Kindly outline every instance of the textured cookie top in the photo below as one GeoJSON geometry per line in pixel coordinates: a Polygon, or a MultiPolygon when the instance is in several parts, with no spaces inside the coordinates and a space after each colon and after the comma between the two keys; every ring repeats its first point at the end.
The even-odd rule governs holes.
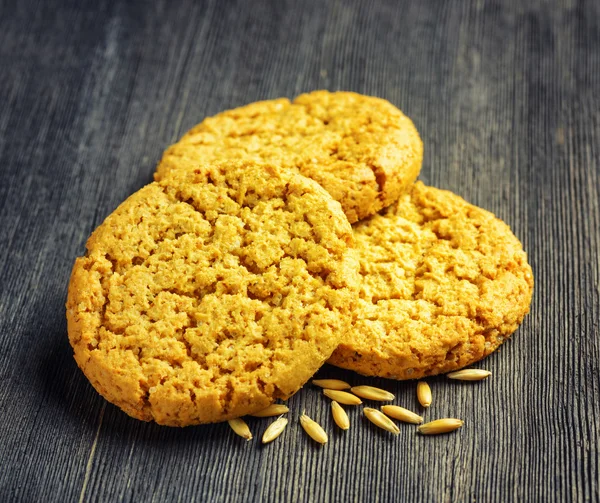
{"type": "Polygon", "coordinates": [[[301,95],[292,102],[286,99],[259,102],[224,112],[206,119],[187,133],[181,140],[166,151],[155,175],[157,181],[173,170],[192,169],[201,162],[224,158],[261,160],[296,169],[302,174],[315,180],[340,202],[346,215],[351,223],[373,214],[394,202],[414,182],[420,170],[423,156],[423,145],[414,124],[402,112],[385,100],[349,92],[318,91],[301,95]]]}
{"type": "Polygon", "coordinates": [[[78,363],[98,392],[136,418],[176,426],[219,421],[256,411],[295,393],[331,354],[347,330],[357,295],[357,263],[352,248],[352,230],[340,207],[318,184],[292,171],[263,166],[230,163],[197,168],[148,185],[127,199],[89,238],[86,256],[77,259],[72,274],[67,305],[69,336],[78,363]]]}
{"type": "Polygon", "coordinates": [[[358,320],[347,341],[336,350],[328,362],[363,374],[398,379],[409,379],[446,372],[466,366],[491,353],[516,329],[529,309],[533,286],[532,272],[522,247],[507,225],[488,212],[469,204],[454,194],[423,185],[417,181],[412,190],[386,211],[354,226],[355,240],[359,253],[361,284],[358,320]]]}

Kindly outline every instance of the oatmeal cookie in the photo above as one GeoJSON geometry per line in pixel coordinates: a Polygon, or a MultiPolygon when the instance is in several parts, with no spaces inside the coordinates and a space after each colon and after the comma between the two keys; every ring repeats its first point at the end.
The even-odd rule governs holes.
{"type": "Polygon", "coordinates": [[[352,223],[371,215],[394,202],[411,186],[420,171],[423,155],[423,144],[412,121],[388,101],[350,92],[317,91],[299,96],[292,102],[284,98],[254,103],[209,117],[185,134],[183,138],[165,152],[154,177],[159,180],[174,170],[193,170],[198,164],[216,159],[247,159],[272,162],[295,170],[319,183],[340,203],[348,219],[352,223]]]}
{"type": "Polygon", "coordinates": [[[366,375],[397,379],[413,379],[451,371],[476,362],[491,353],[516,330],[529,310],[533,286],[532,272],[521,244],[507,225],[490,213],[468,203],[453,193],[426,186],[417,181],[411,192],[380,214],[354,225],[354,231],[362,279],[358,318],[348,338],[333,354],[328,363],[366,375]]]}
{"type": "Polygon", "coordinates": [[[221,162],[177,173],[144,187],[121,204],[88,239],[86,256],[76,259],[70,282],[67,305],[68,332],[76,361],[97,391],[133,417],[174,427],[227,420],[265,408],[276,399],[286,399],[297,391],[329,357],[347,330],[357,298],[357,261],[352,248],[353,232],[340,206],[317,183],[293,171],[247,162],[221,162]]]}

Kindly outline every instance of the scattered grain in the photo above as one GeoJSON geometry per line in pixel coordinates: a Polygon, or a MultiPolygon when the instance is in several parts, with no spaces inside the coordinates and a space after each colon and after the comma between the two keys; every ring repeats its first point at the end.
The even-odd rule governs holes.
{"type": "Polygon", "coordinates": [[[281,404],[272,404],[266,408],[254,413],[250,415],[254,417],[271,417],[280,415],[289,412],[289,408],[285,405],[281,404]]]}
{"type": "Polygon", "coordinates": [[[418,426],[418,430],[421,434],[428,435],[433,435],[447,433],[458,429],[464,425],[464,421],[454,418],[445,418],[432,421],[422,425],[418,426]]]}
{"type": "Polygon", "coordinates": [[[477,381],[485,379],[493,374],[489,371],[481,369],[466,369],[453,372],[447,374],[447,377],[451,379],[467,381],[477,381]]]}
{"type": "Polygon", "coordinates": [[[262,443],[265,444],[271,442],[281,435],[288,423],[288,419],[282,416],[272,423],[269,426],[265,431],[262,438],[262,443]]]}
{"type": "Polygon", "coordinates": [[[331,406],[333,418],[338,427],[344,430],[348,430],[350,425],[349,419],[347,414],[337,401],[333,400],[331,403],[331,406]]]}
{"type": "Polygon", "coordinates": [[[250,430],[246,422],[240,418],[235,418],[237,419],[232,419],[228,421],[229,425],[234,432],[241,437],[249,441],[253,438],[250,430]]]}
{"type": "Polygon", "coordinates": [[[395,419],[408,423],[415,424],[419,424],[423,423],[423,418],[417,414],[405,408],[399,406],[393,405],[386,405],[381,408],[384,413],[389,416],[395,419]]]}
{"type": "Polygon", "coordinates": [[[378,388],[370,386],[366,386],[358,386],[352,387],[350,391],[356,395],[362,398],[370,400],[379,401],[390,401],[394,400],[395,396],[391,393],[385,390],[378,388]]]}
{"type": "Polygon", "coordinates": [[[329,389],[324,389],[323,392],[325,396],[342,404],[349,405],[358,405],[363,404],[359,397],[350,393],[342,391],[329,389]]]}
{"type": "Polygon", "coordinates": [[[432,402],[432,396],[431,389],[427,382],[423,381],[419,381],[417,384],[417,397],[420,404],[424,407],[429,407],[432,402]]]}
{"type": "Polygon", "coordinates": [[[377,426],[394,434],[399,434],[399,429],[395,423],[388,417],[380,411],[376,409],[365,407],[363,410],[364,414],[371,422],[377,426]]]}
{"type": "Polygon", "coordinates": [[[333,379],[322,379],[318,380],[313,380],[311,384],[318,386],[322,388],[337,390],[343,390],[348,389],[352,386],[346,382],[341,380],[333,379]]]}
{"type": "Polygon", "coordinates": [[[300,421],[301,425],[305,431],[312,439],[321,444],[326,444],[328,440],[328,436],[321,426],[305,414],[301,414],[300,421]]]}

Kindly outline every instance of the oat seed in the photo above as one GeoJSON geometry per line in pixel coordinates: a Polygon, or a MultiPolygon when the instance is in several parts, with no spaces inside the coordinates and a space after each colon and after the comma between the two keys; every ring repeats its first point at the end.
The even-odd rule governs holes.
{"type": "Polygon", "coordinates": [[[396,435],[399,434],[399,429],[395,423],[388,417],[380,411],[376,409],[365,407],[363,410],[365,416],[375,425],[396,435]]]}
{"type": "Polygon", "coordinates": [[[349,405],[358,405],[363,404],[359,397],[350,393],[338,390],[324,389],[323,392],[325,396],[342,404],[349,405]]]}
{"type": "Polygon", "coordinates": [[[432,421],[422,425],[418,426],[418,430],[421,434],[428,435],[433,435],[447,433],[458,429],[464,425],[464,421],[454,418],[445,418],[432,421]]]}
{"type": "Polygon", "coordinates": [[[381,408],[382,412],[391,417],[398,420],[408,423],[415,424],[419,424],[423,423],[423,418],[417,414],[405,408],[399,406],[393,405],[386,405],[381,408]]]}
{"type": "Polygon", "coordinates": [[[333,379],[321,379],[319,380],[312,380],[312,384],[323,388],[335,390],[343,390],[348,389],[352,386],[346,382],[341,380],[333,379]]]}
{"type": "Polygon", "coordinates": [[[328,440],[328,436],[321,426],[305,414],[301,414],[300,421],[301,425],[305,431],[312,439],[321,444],[326,444],[328,440]]]}
{"type": "Polygon", "coordinates": [[[451,379],[467,381],[477,381],[485,379],[493,374],[489,371],[481,369],[466,369],[453,372],[447,374],[447,377],[451,379]]]}
{"type": "Polygon", "coordinates": [[[272,423],[269,426],[265,431],[262,438],[262,443],[265,444],[271,442],[281,435],[288,423],[288,419],[282,416],[272,423]]]}
{"type": "Polygon", "coordinates": [[[429,407],[432,402],[432,396],[431,389],[427,382],[423,381],[419,381],[417,384],[417,397],[420,404],[424,407],[429,407]]]}
{"type": "Polygon", "coordinates": [[[246,422],[240,418],[236,418],[228,421],[229,425],[234,432],[241,437],[249,441],[253,438],[250,430],[246,422]]]}
{"type": "Polygon", "coordinates": [[[281,404],[272,404],[266,408],[249,415],[255,417],[271,417],[280,415],[289,412],[289,408],[285,405],[281,404]]]}
{"type": "Polygon", "coordinates": [[[351,392],[360,397],[365,399],[377,401],[390,401],[394,400],[395,396],[391,393],[385,390],[378,388],[370,386],[356,386],[351,388],[351,392]]]}
{"type": "Polygon", "coordinates": [[[343,430],[348,430],[350,426],[349,418],[347,414],[337,401],[333,400],[331,404],[332,413],[334,421],[337,425],[337,426],[343,430]]]}

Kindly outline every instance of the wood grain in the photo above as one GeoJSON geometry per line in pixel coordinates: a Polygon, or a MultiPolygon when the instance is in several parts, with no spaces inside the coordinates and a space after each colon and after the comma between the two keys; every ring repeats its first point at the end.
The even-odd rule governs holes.
{"type": "MultiPolygon", "coordinates": [[[[482,1],[225,1],[198,2],[68,2],[0,1],[0,482],[1,501],[599,501],[600,353],[600,3],[590,0],[555,2],[482,1]],[[95,393],[75,364],[67,341],[64,304],[70,269],[90,233],[126,196],[149,181],[163,149],[205,116],[251,101],[295,94],[319,88],[352,90],[388,99],[413,118],[423,137],[426,153],[421,179],[490,210],[509,223],[528,251],[537,282],[531,312],[513,339],[480,365],[494,372],[492,379],[470,385],[432,378],[434,404],[424,413],[428,420],[451,415],[466,420],[459,433],[433,438],[418,437],[413,426],[403,426],[397,439],[364,420],[359,409],[350,409],[351,430],[336,432],[326,399],[308,385],[290,401],[290,424],[281,438],[266,447],[237,438],[226,424],[180,429],[164,428],[130,419],[95,393]],[[321,448],[307,438],[297,421],[304,409],[330,433],[330,442],[321,448]]],[[[414,384],[363,378],[325,366],[318,375],[382,387],[395,393],[399,404],[419,411],[414,384]]],[[[270,420],[249,419],[256,440],[270,420]]]]}

